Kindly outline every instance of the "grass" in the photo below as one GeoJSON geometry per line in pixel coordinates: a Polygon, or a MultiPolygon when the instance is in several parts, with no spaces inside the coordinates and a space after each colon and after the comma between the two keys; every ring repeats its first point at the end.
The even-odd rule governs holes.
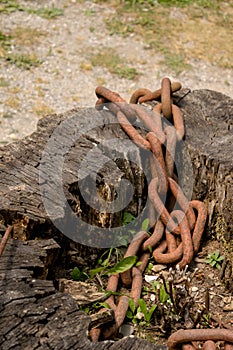
{"type": "Polygon", "coordinates": [[[233,65],[232,57],[233,55],[233,47],[230,43],[233,35],[233,1],[229,2],[218,0],[158,0],[157,3],[151,1],[139,0],[112,0],[111,4],[114,6],[116,13],[112,16],[106,19],[106,25],[109,31],[110,35],[118,34],[124,37],[132,35],[145,43],[149,49],[164,55],[163,64],[169,68],[177,74],[184,70],[191,69],[190,63],[194,59],[202,60],[221,67],[232,69],[233,65]]]}
{"type": "Polygon", "coordinates": [[[12,64],[13,64],[19,68],[27,69],[28,70],[32,68],[32,67],[36,67],[40,65],[42,63],[40,59],[35,55],[33,54],[29,54],[14,53],[10,54],[6,54],[4,57],[5,60],[12,64]]]}
{"type": "MultiPolygon", "coordinates": [[[[201,7],[208,8],[213,8],[215,9],[220,7],[223,1],[215,0],[214,1],[210,0],[157,0],[157,3],[172,7],[170,6],[184,7],[188,5],[197,5],[201,7]]],[[[132,7],[144,5],[142,6],[155,6],[155,1],[153,0],[122,0],[121,3],[127,6],[127,5],[132,7]]]]}
{"type": "MultiPolygon", "coordinates": [[[[40,39],[46,35],[46,33],[42,31],[33,28],[27,27],[18,27],[6,34],[0,31],[0,55],[3,59],[11,64],[13,64],[19,68],[26,69],[28,70],[41,64],[41,60],[38,58],[34,52],[23,52],[26,51],[21,49],[27,47],[32,47],[39,43],[40,39]],[[11,48],[12,44],[15,48],[13,53],[11,48]]],[[[17,11],[21,11],[29,13],[34,14],[47,19],[52,19],[62,15],[64,10],[57,8],[53,7],[49,8],[42,7],[38,9],[27,7],[21,5],[16,1],[4,0],[0,2],[0,13],[11,13],[17,11]]]]}
{"type": "Polygon", "coordinates": [[[14,43],[14,44],[22,46],[28,46],[26,47],[32,46],[39,43],[42,37],[46,37],[45,36],[47,33],[43,31],[29,27],[18,27],[16,28],[10,32],[10,36],[12,39],[14,43]]]}
{"type": "Polygon", "coordinates": [[[165,65],[172,71],[177,75],[181,73],[182,71],[186,70],[191,70],[192,66],[186,62],[185,58],[182,54],[178,54],[170,52],[167,52],[164,56],[163,61],[162,59],[160,63],[163,65],[165,65]]]}
{"type": "Polygon", "coordinates": [[[11,39],[12,39],[10,35],[8,35],[4,34],[1,30],[0,33],[0,57],[3,57],[4,56],[4,52],[10,48],[11,43],[11,39]]]}
{"type": "Polygon", "coordinates": [[[16,110],[17,109],[19,108],[20,104],[20,102],[18,98],[14,96],[10,97],[5,100],[5,106],[7,106],[11,108],[16,110]]]}
{"type": "Polygon", "coordinates": [[[32,109],[33,109],[33,112],[37,114],[37,116],[41,118],[46,116],[46,115],[54,113],[54,112],[53,108],[52,108],[46,104],[42,101],[41,100],[37,100],[34,105],[32,109]]]}
{"type": "Polygon", "coordinates": [[[8,87],[9,86],[9,82],[7,81],[2,77],[0,77],[0,87],[5,88],[3,87],[8,87]]]}
{"type": "Polygon", "coordinates": [[[10,33],[6,34],[0,31],[0,56],[6,61],[11,64],[13,64],[19,68],[25,69],[29,70],[30,68],[39,66],[41,64],[41,60],[32,52],[26,53],[22,52],[21,48],[32,47],[39,42],[40,38],[47,33],[28,27],[18,27],[13,30],[10,33]],[[17,47],[13,53],[11,49],[11,45],[17,47]]]}
{"type": "Polygon", "coordinates": [[[117,53],[114,49],[110,48],[103,48],[102,50],[96,53],[90,53],[89,56],[90,61],[93,67],[94,66],[100,66],[108,69],[110,73],[114,74],[120,78],[124,78],[130,80],[132,80],[136,78],[139,74],[136,69],[128,66],[125,62],[117,53]]]}
{"type": "Polygon", "coordinates": [[[219,6],[219,1],[201,0],[158,0],[158,3],[163,4],[169,6],[176,6],[183,7],[189,5],[195,4],[200,6],[203,7],[215,8],[219,6]]]}
{"type": "Polygon", "coordinates": [[[34,14],[43,18],[49,19],[53,19],[59,16],[63,15],[63,10],[59,8],[53,7],[43,7],[36,9],[37,8],[26,7],[21,5],[16,1],[7,0],[3,1],[0,2],[0,13],[10,13],[18,11],[28,12],[26,13],[34,14]]]}

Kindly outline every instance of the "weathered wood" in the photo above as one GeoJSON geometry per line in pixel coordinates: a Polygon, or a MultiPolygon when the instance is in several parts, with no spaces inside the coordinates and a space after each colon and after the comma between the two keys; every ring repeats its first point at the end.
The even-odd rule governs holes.
{"type": "Polygon", "coordinates": [[[220,241],[222,246],[225,257],[228,261],[224,276],[225,284],[233,293],[233,191],[233,99],[218,92],[207,90],[197,90],[188,94],[185,98],[180,100],[179,104],[184,114],[186,130],[186,142],[193,165],[194,181],[194,185],[193,198],[204,200],[208,205],[208,211],[209,215],[208,224],[208,235],[220,241]]]}
{"type": "MultiPolygon", "coordinates": [[[[0,217],[4,223],[12,222],[18,225],[18,237],[24,238],[35,237],[38,229],[42,224],[45,236],[51,229],[51,217],[56,222],[63,220],[66,207],[59,204],[48,214],[43,205],[39,183],[39,178],[43,182],[44,197],[48,197],[52,204],[58,203],[60,199],[59,194],[55,191],[51,194],[53,182],[57,180],[57,170],[52,166],[47,166],[45,170],[40,167],[48,153],[45,149],[51,139],[51,135],[55,129],[59,135],[55,137],[50,149],[51,157],[63,152],[64,159],[63,186],[67,201],[74,211],[82,216],[82,222],[69,233],[75,241],[75,235],[77,231],[81,231],[81,227],[84,221],[90,224],[94,224],[98,227],[111,227],[118,226],[121,222],[122,211],[104,213],[100,210],[93,210],[79,194],[80,182],[84,184],[87,193],[93,201],[94,205],[98,206],[102,196],[106,200],[110,201],[114,199],[124,177],[132,183],[134,190],[134,197],[127,209],[136,215],[142,210],[146,195],[143,191],[145,180],[141,164],[140,150],[131,143],[132,148],[122,147],[122,140],[129,140],[119,125],[115,123],[115,119],[110,113],[104,112],[99,113],[94,109],[77,109],[61,115],[52,115],[39,121],[37,132],[20,141],[0,148],[0,217]],[[94,195],[89,187],[91,183],[97,183],[100,192],[100,196],[94,195]],[[101,157],[104,157],[105,161],[109,161],[106,165],[100,166],[101,157]],[[83,166],[82,162],[88,154],[88,162],[83,166]],[[66,154],[65,143],[69,143],[68,154],[66,154]],[[133,160],[138,166],[126,160],[133,160]],[[117,167],[113,162],[114,160],[118,165],[117,167]],[[107,140],[111,145],[106,144],[107,140]]],[[[91,241],[96,233],[96,227],[89,226],[89,231],[85,230],[85,239],[91,241]]],[[[69,232],[72,228],[72,213],[68,220],[69,232]]],[[[122,191],[121,200],[127,195],[127,191],[122,191]]]]}
{"type": "MultiPolygon", "coordinates": [[[[61,115],[52,115],[40,120],[37,131],[31,135],[22,140],[0,148],[0,219],[5,224],[13,222],[16,230],[21,237],[35,238],[38,229],[43,225],[44,236],[48,237],[48,232],[55,234],[51,227],[51,223],[44,209],[38,184],[39,178],[39,169],[42,153],[46,146],[51,135],[57,126],[65,120],[71,120],[62,130],[62,135],[64,142],[77,136],[79,131],[84,134],[75,143],[71,142],[72,147],[65,159],[63,178],[64,191],[67,199],[73,210],[89,223],[94,223],[100,227],[113,226],[118,226],[121,220],[121,212],[104,214],[93,209],[79,196],[78,173],[82,161],[96,144],[107,159],[115,161],[119,167],[110,162],[97,173],[97,182],[102,196],[109,200],[113,199],[123,178],[129,179],[135,190],[134,197],[127,209],[136,215],[141,211],[145,202],[146,194],[144,190],[145,184],[145,177],[142,172],[146,167],[138,149],[128,150],[121,146],[121,142],[128,139],[127,135],[123,132],[118,124],[110,125],[116,119],[107,112],[99,113],[94,109],[77,109],[61,115]],[[89,125],[94,128],[83,133],[84,125],[89,125]],[[103,140],[113,140],[111,144],[103,145],[103,140]],[[138,167],[126,161],[133,158],[138,167]],[[99,126],[94,127],[97,119],[99,126]]],[[[209,231],[217,232],[227,243],[232,241],[233,229],[232,216],[233,212],[232,197],[233,193],[232,178],[232,130],[233,100],[223,94],[207,90],[198,90],[190,93],[182,99],[183,91],[178,94],[176,100],[184,113],[186,130],[186,143],[193,163],[194,177],[194,197],[207,201],[209,209],[209,231]]],[[[86,168],[82,167],[81,175],[84,183],[95,179],[99,158],[92,154],[86,168]]],[[[55,211],[54,216],[59,222],[64,216],[64,208],[55,211]]],[[[53,144],[55,154],[62,144],[53,144]]],[[[51,173],[51,178],[55,176],[54,169],[45,169],[51,173]]],[[[89,228],[90,241],[95,229],[89,228]]],[[[56,201],[55,194],[51,201],[56,201]]]]}
{"type": "Polygon", "coordinates": [[[33,276],[47,276],[49,265],[55,263],[56,259],[56,253],[59,248],[54,240],[40,240],[24,242],[10,239],[4,251],[0,264],[0,348],[3,350],[17,349],[22,350],[45,349],[67,349],[78,350],[85,349],[90,350],[98,349],[102,350],[109,349],[113,350],[118,349],[156,349],[152,344],[134,337],[128,337],[116,342],[107,341],[96,344],[91,342],[87,336],[88,329],[91,319],[83,312],[79,310],[77,305],[69,294],[57,292],[54,287],[53,282],[43,279],[38,279],[33,276]]]}
{"type": "Polygon", "coordinates": [[[232,219],[233,207],[232,203],[233,193],[233,159],[232,155],[233,149],[233,101],[231,98],[214,91],[204,90],[197,90],[189,94],[180,101],[179,105],[184,113],[186,129],[186,141],[191,157],[193,163],[194,177],[195,181],[194,188],[194,197],[203,200],[208,200],[209,206],[209,224],[213,221],[215,212],[221,213],[227,227],[225,234],[226,240],[233,239],[233,223],[232,219]]]}

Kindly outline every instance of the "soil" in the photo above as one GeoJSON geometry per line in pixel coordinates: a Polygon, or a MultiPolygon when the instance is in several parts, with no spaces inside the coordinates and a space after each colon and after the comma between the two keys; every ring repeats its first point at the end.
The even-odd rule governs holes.
{"type": "MultiPolygon", "coordinates": [[[[119,93],[128,100],[132,92],[140,86],[154,90],[160,86],[161,79],[166,75],[173,80],[179,80],[183,86],[193,90],[205,88],[218,91],[233,97],[233,70],[219,67],[197,57],[189,59],[192,66],[191,70],[184,70],[177,75],[161,63],[162,53],[149,50],[143,41],[133,36],[125,37],[116,34],[110,35],[105,23],[106,18],[115,14],[115,9],[107,3],[98,3],[91,1],[59,0],[52,0],[51,5],[64,10],[63,15],[50,20],[24,11],[0,12],[1,21],[0,30],[7,35],[21,31],[8,48],[9,52],[33,53],[43,62],[37,66],[31,65],[30,69],[23,69],[1,58],[0,77],[0,89],[1,93],[0,110],[0,143],[12,142],[21,138],[35,130],[38,119],[52,112],[60,113],[75,107],[93,107],[96,101],[95,88],[99,83],[119,93]],[[115,52],[140,73],[135,79],[131,80],[120,77],[110,72],[108,68],[97,65],[92,65],[89,60],[89,52],[107,48],[115,52]],[[28,39],[29,28],[31,31],[28,39]]],[[[203,246],[191,268],[199,267],[190,286],[195,299],[198,305],[203,308],[205,301],[206,290],[209,290],[210,299],[209,314],[217,318],[218,322],[211,320],[207,322],[209,327],[216,327],[224,323],[233,328],[233,297],[225,288],[221,282],[219,270],[211,267],[205,263],[206,256],[217,249],[221,249],[220,245],[216,240],[210,239],[203,246]]],[[[21,0],[17,2],[23,6],[38,8],[47,4],[45,0],[38,1],[21,0]]],[[[140,332],[140,336],[155,340],[158,336],[158,329],[151,328],[140,332]]],[[[173,14],[180,12],[173,8],[173,14]]]]}

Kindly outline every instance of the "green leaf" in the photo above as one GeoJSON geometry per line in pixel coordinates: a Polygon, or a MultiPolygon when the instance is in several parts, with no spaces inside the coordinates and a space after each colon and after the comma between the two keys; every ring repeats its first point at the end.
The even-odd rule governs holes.
{"type": "Polygon", "coordinates": [[[103,266],[106,267],[108,266],[109,262],[109,258],[105,259],[102,263],[103,266]]]}
{"type": "Polygon", "coordinates": [[[220,254],[219,250],[216,250],[213,254],[213,256],[216,260],[218,258],[220,254]]]}
{"type": "Polygon", "coordinates": [[[162,303],[166,303],[166,301],[171,297],[166,293],[164,285],[162,285],[159,292],[159,299],[162,303]]]}
{"type": "Polygon", "coordinates": [[[126,238],[122,237],[118,240],[118,241],[121,246],[127,246],[128,244],[128,242],[126,238]]]}
{"type": "Polygon", "coordinates": [[[119,262],[112,268],[106,271],[107,274],[115,274],[122,273],[126,271],[132,267],[136,262],[137,261],[137,257],[135,256],[131,256],[124,258],[119,262]]]}
{"type": "Polygon", "coordinates": [[[106,294],[106,298],[107,298],[112,295],[116,296],[120,296],[123,295],[123,294],[119,292],[107,291],[104,293],[106,294]]]}
{"type": "Polygon", "coordinates": [[[224,260],[224,256],[219,256],[221,257],[218,257],[217,261],[218,259],[218,263],[219,262],[223,260],[224,260]]]}
{"type": "Polygon", "coordinates": [[[75,281],[79,281],[80,279],[81,272],[80,271],[78,267],[74,267],[73,271],[72,272],[72,279],[75,281]]]}
{"type": "Polygon", "coordinates": [[[93,305],[95,309],[96,307],[97,309],[101,307],[109,309],[111,309],[110,305],[106,302],[98,302],[93,305]]]}
{"type": "Polygon", "coordinates": [[[142,229],[143,231],[147,231],[149,226],[149,218],[146,218],[142,223],[142,229]]]}
{"type": "Polygon", "coordinates": [[[152,316],[154,312],[157,307],[156,303],[155,305],[152,306],[146,316],[145,315],[145,319],[148,323],[150,321],[152,316]]]}
{"type": "Polygon", "coordinates": [[[134,318],[133,317],[133,315],[132,311],[128,310],[126,314],[126,317],[130,319],[134,318]]]}
{"type": "Polygon", "coordinates": [[[129,300],[129,307],[133,314],[134,314],[136,309],[134,301],[131,297],[129,300]]]}
{"type": "Polygon", "coordinates": [[[131,229],[127,231],[133,235],[136,233],[136,230],[131,229]]]}
{"type": "Polygon", "coordinates": [[[138,302],[140,308],[142,313],[144,314],[144,317],[146,317],[147,313],[147,307],[146,303],[143,299],[139,299],[138,302]]]}
{"type": "Polygon", "coordinates": [[[152,254],[152,246],[148,246],[148,249],[151,254],[152,254]]]}
{"type": "Polygon", "coordinates": [[[72,279],[75,281],[84,281],[88,279],[89,277],[85,272],[81,271],[80,270],[78,267],[75,267],[72,272],[72,279]]]}
{"type": "Polygon", "coordinates": [[[152,286],[155,292],[156,292],[158,287],[159,287],[159,281],[153,281],[149,283],[152,285],[152,286]]]}
{"type": "Polygon", "coordinates": [[[214,267],[216,263],[215,259],[214,261],[213,259],[210,263],[211,266],[214,267]]]}
{"type": "Polygon", "coordinates": [[[98,274],[100,272],[104,271],[106,268],[107,267],[104,266],[90,270],[90,273],[92,279],[96,274],[98,274]]]}
{"type": "Polygon", "coordinates": [[[81,281],[85,281],[90,277],[86,274],[88,273],[82,272],[81,271],[80,279],[81,281]]]}
{"type": "Polygon", "coordinates": [[[128,212],[124,212],[123,215],[123,225],[126,225],[134,221],[135,219],[135,218],[132,214],[128,212]]]}
{"type": "Polygon", "coordinates": [[[219,271],[221,269],[221,265],[218,263],[216,263],[216,267],[219,271]]]}

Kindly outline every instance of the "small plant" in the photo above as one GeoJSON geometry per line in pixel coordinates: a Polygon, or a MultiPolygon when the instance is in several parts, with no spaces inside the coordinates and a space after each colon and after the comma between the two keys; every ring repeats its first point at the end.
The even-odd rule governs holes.
{"type": "MultiPolygon", "coordinates": [[[[133,215],[129,212],[125,211],[123,214],[123,218],[122,222],[123,226],[125,226],[131,223],[134,223],[135,220],[135,229],[137,225],[138,224],[134,215],[133,215]]],[[[149,227],[149,218],[145,218],[142,223],[141,226],[141,230],[144,231],[148,231],[149,227]]],[[[135,230],[130,231],[128,232],[136,233],[136,228],[135,230]]]]}
{"type": "Polygon", "coordinates": [[[112,267],[110,268],[106,266],[102,266],[98,268],[94,269],[93,268],[90,272],[91,274],[91,278],[93,278],[97,273],[101,273],[105,275],[111,274],[115,274],[122,273],[126,271],[134,266],[137,260],[137,257],[135,256],[130,256],[124,258],[112,267]]]}
{"type": "Polygon", "coordinates": [[[150,321],[152,316],[157,306],[156,304],[152,305],[148,310],[146,303],[143,299],[139,299],[138,301],[138,305],[140,306],[136,307],[136,306],[133,299],[130,299],[129,302],[129,308],[127,312],[126,317],[132,321],[132,323],[142,325],[140,326],[147,325],[150,321]]]}
{"type": "Polygon", "coordinates": [[[160,287],[159,292],[159,299],[161,303],[166,304],[166,302],[171,300],[171,298],[169,294],[168,294],[164,285],[164,284],[160,287]]]}
{"type": "Polygon", "coordinates": [[[88,279],[89,277],[86,272],[82,271],[77,267],[74,267],[74,268],[72,272],[72,279],[75,281],[84,281],[88,279]]]}
{"type": "Polygon", "coordinates": [[[205,262],[213,267],[215,267],[220,270],[223,259],[224,261],[224,256],[221,256],[219,250],[217,250],[214,252],[209,254],[207,257],[205,262]]]}
{"type": "Polygon", "coordinates": [[[98,260],[98,264],[105,268],[110,266],[114,264],[112,263],[119,262],[122,257],[123,257],[123,253],[122,253],[121,249],[120,249],[116,247],[112,247],[108,249],[104,251],[104,252],[100,257],[98,260]]]}
{"type": "Polygon", "coordinates": [[[125,211],[124,210],[123,217],[122,223],[123,225],[124,226],[134,221],[135,220],[135,216],[129,212],[125,211]]]}

